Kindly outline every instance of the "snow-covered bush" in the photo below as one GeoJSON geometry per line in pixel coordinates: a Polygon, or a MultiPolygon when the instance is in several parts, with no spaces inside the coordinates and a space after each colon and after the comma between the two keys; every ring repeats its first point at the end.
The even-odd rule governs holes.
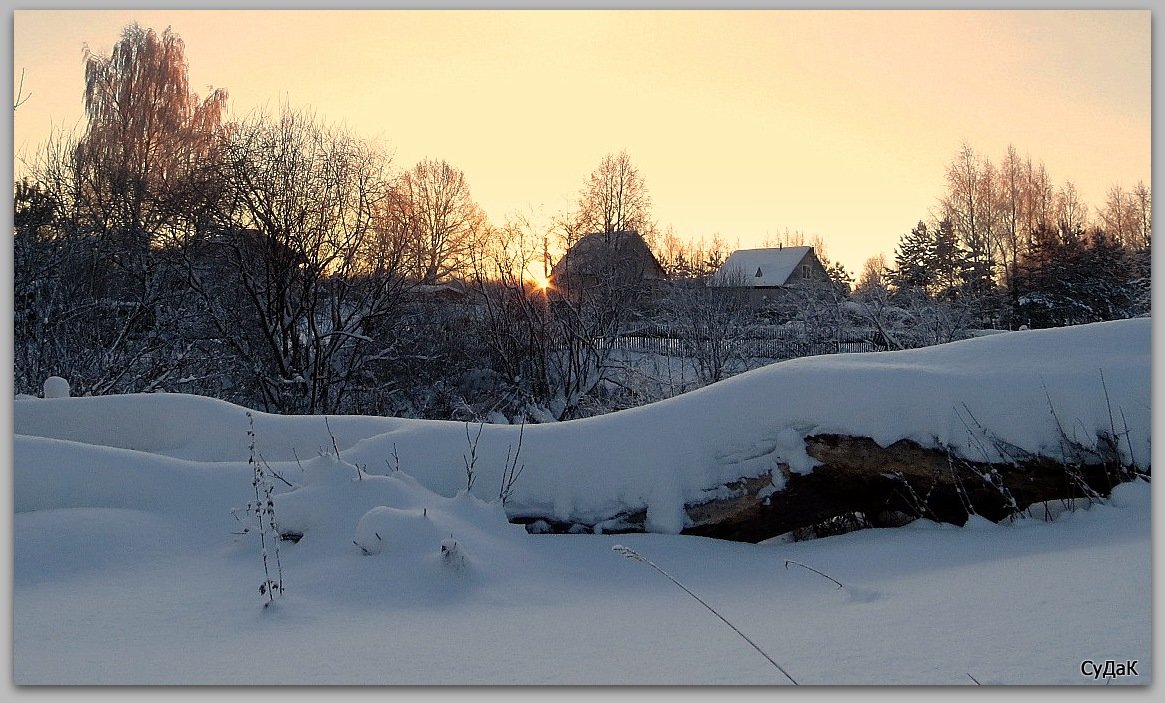
{"type": "Polygon", "coordinates": [[[443,563],[448,567],[455,570],[460,570],[466,567],[466,558],[465,554],[457,540],[451,537],[441,542],[440,551],[443,563]]]}

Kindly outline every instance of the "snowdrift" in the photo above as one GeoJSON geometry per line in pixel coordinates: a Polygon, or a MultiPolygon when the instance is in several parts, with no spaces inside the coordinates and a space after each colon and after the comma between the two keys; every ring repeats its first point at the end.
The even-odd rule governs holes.
{"type": "MultiPolygon", "coordinates": [[[[253,412],[257,452],[293,484],[303,477],[306,462],[332,452],[333,439],[344,462],[372,474],[406,473],[429,490],[450,498],[467,486],[466,462],[473,460],[473,496],[497,500],[509,457],[522,469],[506,507],[511,514],[540,514],[595,523],[627,511],[647,509],[647,530],[676,533],[684,527],[683,507],[735,479],[767,475],[781,462],[796,472],[810,472],[815,462],[804,452],[804,436],[827,433],[870,437],[883,446],[905,438],[929,447],[946,447],[969,459],[997,460],[977,435],[987,434],[1024,451],[1058,458],[1064,435],[1091,447],[1101,433],[1128,432],[1121,459],[1143,468],[1150,463],[1150,318],[1058,329],[1013,332],[909,351],[800,358],[764,367],[662,402],[584,420],[527,426],[485,425],[480,428],[456,422],[344,416],[290,417],[253,412]]],[[[247,410],[221,401],[174,394],[143,395],[15,400],[17,510],[39,500],[35,485],[71,486],[62,494],[101,489],[95,473],[118,470],[112,454],[95,453],[93,462],[62,458],[76,448],[38,444],[52,440],[168,456],[175,471],[214,474],[205,466],[185,462],[219,462],[237,468],[249,458],[247,410]]],[[[86,500],[57,496],[55,500],[83,505],[86,500]]],[[[160,477],[142,476],[142,491],[160,477]]],[[[88,502],[113,503],[112,497],[88,502]]]]}
{"type": "Polygon", "coordinates": [[[477,428],[458,423],[358,417],[288,417],[254,413],[254,464],[246,409],[210,399],[166,394],[87,398],[23,399],[14,402],[13,679],[17,685],[555,684],[780,684],[788,681],[731,631],[658,574],[611,551],[620,542],[653,560],[737,624],[802,683],[831,684],[1003,684],[1107,684],[1081,672],[1081,661],[1140,661],[1139,671],[1115,683],[1151,683],[1150,485],[1144,481],[1119,485],[1105,501],[1048,506],[1052,520],[1022,519],[997,526],[979,518],[961,529],[920,519],[896,530],[865,530],[828,539],[750,544],[667,534],[535,535],[508,520],[507,512],[536,509],[600,516],[646,507],[648,530],[673,533],[684,525],[684,501],[743,475],[767,476],[777,461],[812,472],[802,439],[815,431],[865,434],[887,443],[903,437],[977,453],[963,420],[969,410],[986,429],[1033,451],[1058,452],[1060,426],[1083,442],[1128,422],[1130,460],[1149,462],[1149,320],[1138,320],[1055,331],[1012,333],[911,352],[815,358],[778,364],[666,402],[588,420],[536,426],[482,426],[472,495],[465,492],[465,465],[477,428]],[[253,512],[255,465],[267,472],[282,540],[261,537],[253,512]],[[505,508],[497,498],[507,453],[517,453],[522,473],[505,508]],[[273,580],[281,585],[277,599],[257,590],[273,580]]]}

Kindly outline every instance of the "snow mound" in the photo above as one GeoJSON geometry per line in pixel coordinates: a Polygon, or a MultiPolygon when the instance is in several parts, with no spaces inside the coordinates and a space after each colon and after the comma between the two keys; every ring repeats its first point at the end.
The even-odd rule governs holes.
{"type": "MultiPolygon", "coordinates": [[[[1094,447],[1102,434],[1119,434],[1122,460],[1147,468],[1150,460],[1150,318],[1144,318],[1064,328],[990,335],[940,346],[896,352],[807,357],[770,365],[668,400],[594,418],[528,426],[482,425],[480,435],[466,423],[365,417],[282,417],[253,412],[257,451],[280,475],[333,471],[345,486],[361,466],[366,473],[391,475],[397,466],[434,494],[450,497],[467,488],[466,461],[475,456],[474,497],[494,501],[503,491],[509,458],[524,468],[506,503],[509,514],[598,523],[622,514],[646,509],[650,530],[673,534],[684,527],[683,505],[730,481],[773,473],[782,464],[795,472],[812,471],[815,462],[805,453],[803,439],[810,434],[835,433],[869,437],[884,446],[904,438],[974,460],[999,461],[998,446],[1059,458],[1064,453],[1065,439],[1094,447]],[[313,465],[314,457],[338,451],[345,465],[313,465]]],[[[225,402],[176,394],[15,401],[14,432],[203,461],[236,462],[248,460],[247,411],[225,402]]],[[[407,508],[390,502],[367,503],[360,514],[378,505],[407,508]]],[[[302,492],[315,487],[308,479],[302,492]]]]}
{"type": "Polygon", "coordinates": [[[43,385],[43,394],[45,399],[54,398],[68,398],[70,395],[70,385],[67,380],[59,376],[50,376],[45,381],[43,385]]]}
{"type": "MultiPolygon", "coordinates": [[[[592,419],[525,427],[483,426],[472,493],[466,491],[467,427],[462,423],[363,418],[278,417],[254,412],[256,457],[250,454],[247,410],[220,401],[176,395],[16,400],[13,454],[13,680],[22,685],[557,684],[772,685],[776,672],[658,573],[613,554],[611,535],[530,535],[506,516],[535,508],[576,520],[604,514],[595,531],[619,528],[618,510],[645,509],[650,530],[671,534],[683,528],[685,498],[721,489],[724,478],[812,470],[800,440],[818,431],[866,434],[887,442],[904,435],[978,452],[962,419],[1028,447],[1055,450],[1064,432],[1085,440],[1113,427],[1128,428],[1126,452],[1144,467],[1149,460],[1149,324],[1147,320],[1052,331],[1001,334],[930,350],[806,359],[772,366],[666,402],[592,419]],[[270,485],[279,539],[260,539],[252,510],[256,468],[270,485]],[[521,476],[507,505],[500,501],[506,460],[522,435],[521,476]],[[260,555],[275,557],[280,607],[265,609],[256,587],[268,577],[260,555]]],[[[972,520],[968,529],[917,521],[900,530],[870,530],[805,542],[753,545],[665,534],[618,537],[712,604],[806,682],[835,685],[967,683],[968,671],[984,682],[1049,684],[1106,683],[1080,676],[1082,657],[1141,660],[1141,674],[1115,683],[1151,684],[1151,485],[1143,481],[1118,486],[1105,504],[1001,525],[972,520]]]]}
{"type": "MultiPolygon", "coordinates": [[[[334,455],[322,455],[301,464],[302,471],[290,487],[285,486],[273,497],[279,532],[295,536],[295,544],[283,547],[287,554],[340,562],[354,574],[383,589],[391,585],[392,595],[381,598],[425,600],[434,596],[433,588],[454,577],[464,585],[471,575],[474,581],[500,578],[521,551],[526,529],[510,523],[499,500],[487,502],[462,491],[450,497],[438,495],[401,470],[387,475],[372,475],[334,455]],[[351,558],[369,558],[368,563],[354,564],[351,558]]],[[[376,593],[377,586],[365,587],[376,593]]]]}
{"type": "Polygon", "coordinates": [[[416,566],[418,562],[437,562],[459,569],[466,566],[466,551],[452,535],[459,532],[464,540],[466,533],[472,535],[490,531],[470,527],[454,513],[445,509],[435,510],[430,514],[429,509],[409,510],[380,506],[370,510],[361,517],[356,527],[354,542],[366,556],[387,555],[416,566]]]}
{"type": "Polygon", "coordinates": [[[257,451],[270,461],[312,457],[332,449],[333,438],[342,450],[359,440],[391,429],[403,421],[392,418],[353,416],[294,416],[280,416],[247,409],[218,399],[174,393],[146,393],[74,398],[15,398],[12,430],[18,435],[31,435],[151,453],[203,462],[222,461],[245,461],[249,456],[248,411],[254,422],[257,451]]]}

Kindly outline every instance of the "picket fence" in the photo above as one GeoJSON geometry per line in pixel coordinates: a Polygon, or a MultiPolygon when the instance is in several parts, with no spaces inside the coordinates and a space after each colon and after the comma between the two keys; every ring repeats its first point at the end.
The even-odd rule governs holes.
{"type": "MultiPolygon", "coordinates": [[[[809,340],[787,336],[774,337],[752,337],[730,340],[717,340],[722,346],[721,352],[726,354],[730,352],[747,358],[784,359],[825,354],[884,351],[885,348],[867,339],[809,340]]],[[[673,336],[639,335],[621,335],[601,340],[600,344],[611,349],[676,357],[683,356],[695,346],[684,338],[673,336]]],[[[699,347],[707,348],[708,338],[698,339],[699,347]]]]}

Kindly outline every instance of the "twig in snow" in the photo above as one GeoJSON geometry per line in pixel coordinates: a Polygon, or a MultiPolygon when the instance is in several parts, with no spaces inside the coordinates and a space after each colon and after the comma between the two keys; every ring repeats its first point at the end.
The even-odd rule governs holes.
{"type": "Polygon", "coordinates": [[[278,542],[279,534],[275,519],[275,513],[272,495],[273,487],[267,475],[268,465],[255,452],[255,435],[252,415],[248,410],[247,415],[249,425],[247,433],[249,440],[249,464],[253,466],[253,475],[252,484],[255,494],[254,510],[258,520],[261,546],[261,553],[265,579],[259,588],[259,594],[267,597],[266,607],[273,603],[277,591],[281,596],[283,592],[283,582],[278,542]],[[268,538],[269,531],[274,554],[274,560],[277,573],[277,580],[272,578],[269,567],[268,538]]]}
{"type": "Polygon", "coordinates": [[[903,496],[904,500],[909,500],[914,510],[918,517],[926,517],[928,513],[934,518],[934,513],[929,507],[929,500],[939,480],[939,473],[937,467],[933,474],[933,480],[924,497],[920,497],[903,473],[899,471],[892,472],[888,475],[897,479],[906,489],[910,496],[903,496]]]}
{"type": "Polygon", "coordinates": [[[816,569],[796,561],[790,560],[785,560],[785,567],[787,571],[790,564],[794,564],[817,574],[829,580],[837,585],[838,589],[844,588],[843,584],[824,573],[816,569]]]}
{"type": "Polygon", "coordinates": [[[702,605],[728,626],[757,651],[795,685],[799,685],[797,681],[790,676],[787,671],[746,635],[710,605],[668,573],[653,562],[631,549],[621,544],[616,544],[611,549],[627,558],[647,564],[665,577],[702,605]]]}
{"type": "MultiPolygon", "coordinates": [[[[1088,500],[1090,505],[1094,502],[1102,502],[1102,498],[1086,481],[1080,469],[1085,452],[1095,455],[1096,453],[1088,450],[1075,439],[1068,436],[1053,405],[1046,383],[1041,377],[1041,384],[1046,397],[1050,413],[1055,422],[1059,437],[1062,459],[1066,475],[1085,496],[1088,500]]],[[[1073,499],[1069,498],[1070,504],[1073,499]]]]}
{"type": "MultiPolygon", "coordinates": [[[[1011,510],[1011,517],[1018,515],[1021,511],[1013,495],[1003,482],[1003,478],[996,469],[992,468],[984,472],[972,469],[984,482],[996,490],[1011,510]]],[[[963,409],[968,417],[978,430],[980,434],[989,439],[1000,456],[1009,460],[1013,467],[1017,465],[1010,452],[1005,450],[1003,443],[996,438],[975,418],[967,404],[963,403],[963,409]]],[[[989,466],[993,463],[991,457],[981,439],[972,431],[973,430],[956,406],[955,412],[962,422],[968,433],[968,437],[977,445],[984,458],[984,463],[989,466]]]]}
{"type": "MultiPolygon", "coordinates": [[[[1115,428],[1115,423],[1111,401],[1104,377],[1103,372],[1103,368],[1099,368],[1099,373],[1101,385],[1104,393],[1108,415],[1110,423],[1110,435],[1105,439],[1102,432],[1100,439],[1110,446],[1108,448],[1114,456],[1117,464],[1117,474],[1116,479],[1119,483],[1121,479],[1122,467],[1118,441],[1118,435],[1115,428]]],[[[1109,491],[1111,492],[1114,486],[1112,477],[1107,470],[1106,475],[1110,480],[1109,491]]]]}
{"type": "Polygon", "coordinates": [[[335,455],[337,459],[341,458],[340,450],[339,449],[334,435],[330,428],[330,424],[326,415],[325,418],[325,425],[332,443],[335,455]]]}
{"type": "Polygon", "coordinates": [[[525,464],[518,468],[518,460],[521,451],[525,422],[524,418],[520,428],[517,449],[511,453],[512,448],[507,448],[507,456],[502,479],[501,487],[499,493],[499,498],[503,506],[506,504],[512,494],[514,485],[518,478],[524,470],[525,464]]]}
{"type": "Polygon", "coordinates": [[[485,423],[480,423],[475,437],[471,437],[469,431],[469,423],[466,421],[465,426],[467,441],[469,443],[470,453],[469,457],[463,456],[467,478],[466,491],[469,494],[476,479],[475,468],[477,457],[477,446],[485,423]]]}
{"type": "MultiPolygon", "coordinates": [[[[394,461],[390,468],[394,472],[400,471],[400,463],[399,456],[397,452],[397,446],[394,441],[393,446],[392,456],[394,461]]],[[[387,465],[387,459],[386,462],[387,465]]]]}
{"type": "Polygon", "coordinates": [[[1124,434],[1129,448],[1130,456],[1130,466],[1133,472],[1133,473],[1141,475],[1143,479],[1146,473],[1138,471],[1130,437],[1130,432],[1124,411],[1122,406],[1120,412],[1124,429],[1124,434]]]}
{"type": "Polygon", "coordinates": [[[290,488],[295,488],[295,486],[270,467],[262,457],[261,453],[257,454],[258,460],[264,462],[267,471],[273,476],[278,479],[290,488]]]}
{"type": "Polygon", "coordinates": [[[305,473],[305,471],[296,451],[294,447],[292,447],[292,452],[298,466],[301,472],[301,475],[305,473]]]}
{"type": "Polygon", "coordinates": [[[946,447],[947,466],[960,499],[967,514],[968,518],[976,514],[973,505],[968,496],[953,461],[953,456],[949,447],[946,447]]]}
{"type": "MultiPolygon", "coordinates": [[[[337,461],[341,461],[341,456],[336,439],[331,429],[327,416],[324,416],[325,423],[334,451],[337,461]]],[[[363,472],[360,466],[355,466],[358,480],[363,480],[363,472]]]]}

